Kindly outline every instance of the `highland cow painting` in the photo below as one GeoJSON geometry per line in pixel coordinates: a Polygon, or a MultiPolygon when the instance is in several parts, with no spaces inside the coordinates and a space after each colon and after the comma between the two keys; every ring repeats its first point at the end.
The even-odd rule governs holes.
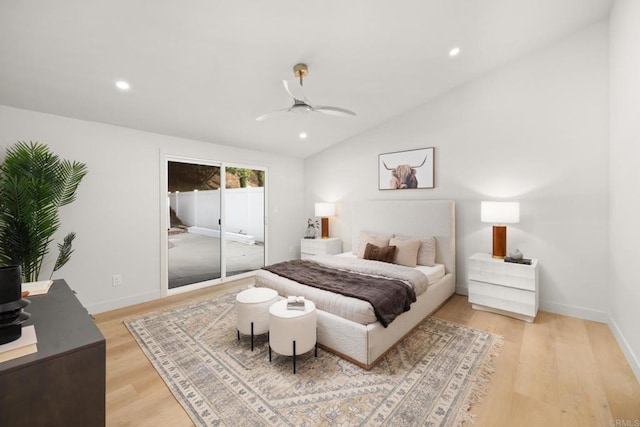
{"type": "Polygon", "coordinates": [[[396,152],[379,154],[379,168],[378,172],[379,178],[379,190],[414,189],[419,189],[434,188],[434,147],[396,152]]]}

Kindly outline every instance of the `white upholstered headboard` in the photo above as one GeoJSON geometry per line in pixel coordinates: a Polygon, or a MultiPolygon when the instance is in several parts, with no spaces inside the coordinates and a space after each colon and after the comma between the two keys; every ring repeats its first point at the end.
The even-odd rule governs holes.
{"type": "Polygon", "coordinates": [[[455,281],[455,203],[451,200],[395,200],[391,201],[358,201],[353,203],[352,218],[352,247],[357,248],[361,230],[366,230],[416,236],[434,236],[436,240],[436,262],[444,264],[447,273],[452,273],[455,281]]]}

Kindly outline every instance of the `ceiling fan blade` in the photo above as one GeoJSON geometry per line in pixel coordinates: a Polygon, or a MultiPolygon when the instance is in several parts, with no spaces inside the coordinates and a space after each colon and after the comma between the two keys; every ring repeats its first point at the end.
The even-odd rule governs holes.
{"type": "Polygon", "coordinates": [[[290,108],[284,108],[286,109],[277,110],[263,114],[257,117],[256,120],[258,121],[262,121],[271,117],[276,116],[282,113],[288,112],[292,109],[290,108]]]}
{"type": "Polygon", "coordinates": [[[326,114],[338,116],[356,116],[356,113],[347,109],[337,107],[323,106],[315,106],[312,110],[326,114]]]}
{"type": "Polygon", "coordinates": [[[285,89],[290,96],[296,100],[308,103],[308,101],[305,95],[302,87],[297,80],[283,80],[283,84],[285,89]]]}

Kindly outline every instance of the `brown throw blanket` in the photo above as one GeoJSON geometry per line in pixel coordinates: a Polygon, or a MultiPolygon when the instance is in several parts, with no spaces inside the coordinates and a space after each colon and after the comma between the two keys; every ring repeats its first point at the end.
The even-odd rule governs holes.
{"type": "Polygon", "coordinates": [[[369,302],[372,306],[376,316],[383,326],[387,327],[397,316],[410,309],[410,304],[416,301],[416,294],[410,286],[398,280],[372,276],[367,276],[342,270],[325,267],[314,262],[302,260],[292,260],[264,267],[265,270],[305,285],[337,293],[369,302]]]}

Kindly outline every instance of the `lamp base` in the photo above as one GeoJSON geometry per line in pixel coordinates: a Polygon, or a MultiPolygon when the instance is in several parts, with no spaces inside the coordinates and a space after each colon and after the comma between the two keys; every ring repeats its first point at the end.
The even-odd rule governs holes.
{"type": "Polygon", "coordinates": [[[329,236],[329,218],[327,217],[322,217],[321,220],[321,226],[322,232],[321,237],[324,238],[328,238],[329,236]]]}
{"type": "Polygon", "coordinates": [[[504,259],[506,255],[506,245],[507,227],[503,225],[493,225],[493,248],[492,257],[498,259],[504,259]]]}

